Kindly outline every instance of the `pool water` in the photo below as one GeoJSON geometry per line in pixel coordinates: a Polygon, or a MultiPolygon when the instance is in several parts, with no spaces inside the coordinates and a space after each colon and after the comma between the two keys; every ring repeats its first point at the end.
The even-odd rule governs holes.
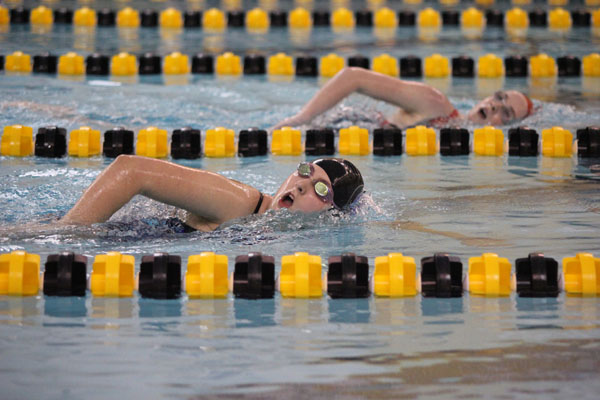
{"type": "MultiPolygon", "coordinates": [[[[287,300],[279,295],[267,300],[180,300],[104,299],[89,295],[84,298],[0,297],[0,379],[3,399],[34,398],[202,398],[215,397],[271,398],[280,397],[309,398],[445,398],[463,396],[498,398],[596,398],[600,385],[600,302],[595,298],[561,296],[557,298],[482,298],[468,295],[455,299],[399,298],[287,300]]],[[[419,260],[441,250],[460,257],[466,274],[468,259],[492,251],[513,261],[537,251],[559,260],[583,251],[600,255],[600,160],[474,156],[384,157],[348,157],[363,173],[367,193],[349,214],[294,215],[285,211],[230,222],[210,233],[175,234],[164,224],[167,217],[182,216],[180,210],[137,197],[106,223],[74,229],[57,228],[52,221],[66,213],[93,179],[113,160],[101,157],[57,159],[0,157],[0,254],[22,248],[43,258],[66,249],[89,256],[88,273],[94,256],[112,250],[134,255],[138,267],[143,255],[162,251],[186,257],[207,250],[227,255],[231,272],[235,256],[257,251],[274,256],[278,273],[281,256],[303,250],[321,256],[325,266],[328,257],[350,251],[368,257],[372,270],[375,257],[396,251],[419,260]]],[[[103,131],[122,125],[135,131],[153,125],[170,131],[189,125],[203,131],[221,125],[238,131],[253,126],[268,128],[299,110],[323,81],[304,77],[281,82],[267,77],[220,78],[209,76],[68,79],[64,77],[0,73],[0,125],[61,126],[70,131],[84,125],[103,131]]],[[[444,29],[438,41],[419,42],[414,29],[398,29],[392,38],[380,38],[367,28],[336,35],[326,28],[314,28],[309,37],[297,38],[276,30],[255,37],[231,28],[221,35],[186,30],[169,36],[156,29],[141,29],[128,36],[108,27],[86,35],[58,25],[41,35],[24,26],[13,26],[0,33],[0,53],[22,50],[29,53],[77,51],[81,54],[154,51],[159,53],[233,50],[240,55],[251,52],[323,55],[333,50],[345,57],[359,52],[371,58],[385,52],[397,57],[413,53],[421,58],[437,51],[448,57],[463,54],[531,55],[543,50],[554,57],[570,54],[581,57],[600,48],[589,29],[576,28],[565,36],[531,28],[526,41],[510,41],[500,29],[487,29],[482,40],[464,40],[459,29],[444,29]]],[[[557,125],[571,130],[599,124],[600,83],[589,78],[479,80],[466,78],[427,81],[446,92],[461,113],[498,87],[519,89],[531,95],[539,112],[522,122],[538,131],[557,125]]],[[[201,159],[177,163],[217,172],[272,194],[305,156],[268,156],[252,158],[201,159]]],[[[313,124],[341,127],[352,123],[344,115],[368,116],[391,107],[355,94],[313,124]]],[[[97,3],[117,8],[112,2],[97,3]]]]}

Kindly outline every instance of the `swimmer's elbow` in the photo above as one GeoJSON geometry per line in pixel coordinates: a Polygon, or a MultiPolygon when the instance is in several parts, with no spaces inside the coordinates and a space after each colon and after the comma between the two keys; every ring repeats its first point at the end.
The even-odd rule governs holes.
{"type": "Polygon", "coordinates": [[[111,168],[116,171],[118,177],[130,176],[135,173],[138,168],[139,161],[138,161],[140,157],[135,156],[131,155],[119,155],[111,165],[111,168]]]}
{"type": "Polygon", "coordinates": [[[363,68],[357,67],[344,67],[341,71],[340,69],[340,74],[351,75],[356,75],[362,73],[360,72],[368,71],[363,68]]]}
{"type": "Polygon", "coordinates": [[[143,157],[131,155],[119,155],[110,166],[111,172],[114,176],[112,178],[122,185],[126,185],[130,188],[134,188],[135,193],[141,194],[141,187],[140,172],[143,171],[143,165],[145,158],[143,157]]]}
{"type": "Polygon", "coordinates": [[[123,154],[117,156],[113,162],[113,165],[117,165],[121,168],[123,168],[129,166],[137,160],[135,159],[139,159],[140,157],[138,156],[123,154]]]}
{"type": "Polygon", "coordinates": [[[155,161],[155,159],[134,155],[128,155],[122,154],[117,157],[111,166],[113,166],[118,169],[125,171],[129,173],[134,173],[137,171],[142,170],[149,167],[147,164],[155,161]]]}
{"type": "MultiPolygon", "coordinates": [[[[345,67],[342,71],[345,75],[347,79],[355,84],[357,90],[361,89],[363,85],[372,85],[373,80],[381,79],[381,74],[370,70],[359,67],[345,67]]],[[[385,79],[389,78],[386,75],[385,79]]]]}
{"type": "Polygon", "coordinates": [[[362,83],[366,76],[365,75],[371,72],[359,67],[344,67],[335,77],[338,82],[344,82],[344,86],[348,89],[346,90],[355,91],[360,90],[362,83]]]}

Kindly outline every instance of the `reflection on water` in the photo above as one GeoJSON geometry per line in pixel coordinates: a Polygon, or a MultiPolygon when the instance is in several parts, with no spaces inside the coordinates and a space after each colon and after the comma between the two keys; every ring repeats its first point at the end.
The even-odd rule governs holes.
{"type": "Polygon", "coordinates": [[[183,314],[181,313],[182,305],[181,300],[177,299],[169,300],[163,300],[140,298],[138,303],[139,311],[139,318],[160,318],[179,317],[183,314]]]}
{"type": "Polygon", "coordinates": [[[504,87],[504,77],[496,78],[481,78],[481,77],[477,79],[477,96],[480,98],[484,98],[492,95],[496,92],[500,90],[504,87]]]}
{"type": "Polygon", "coordinates": [[[556,298],[527,298],[517,297],[515,300],[517,312],[516,319],[516,327],[521,330],[536,329],[543,329],[547,330],[558,329],[563,329],[563,324],[560,318],[559,303],[556,298]]]}
{"type": "Polygon", "coordinates": [[[32,296],[24,297],[20,297],[0,296],[0,323],[20,325],[35,325],[35,320],[31,318],[40,315],[40,310],[39,297],[32,296]]]}
{"type": "MultiPolygon", "coordinates": [[[[516,310],[521,313],[532,312],[543,312],[552,311],[559,312],[560,303],[557,298],[545,298],[523,297],[516,297],[515,300],[516,310]]],[[[556,318],[559,316],[556,314],[552,314],[552,318],[556,318]]]]}
{"type": "Polygon", "coordinates": [[[282,326],[298,326],[321,323],[326,320],[326,304],[320,299],[305,299],[281,298],[279,304],[279,314],[276,318],[282,326]]]}
{"type": "MultiPolygon", "coordinates": [[[[585,386],[579,397],[589,399],[590,381],[596,382],[600,349],[597,339],[600,328],[600,303],[597,298],[581,298],[562,295],[556,298],[487,298],[466,295],[462,298],[445,299],[414,297],[394,299],[373,297],[365,299],[288,299],[276,295],[274,299],[252,300],[230,298],[215,300],[118,298],[0,297],[0,346],[3,350],[0,366],[9,374],[30,374],[35,369],[53,368],[92,384],[95,379],[71,368],[82,369],[99,353],[105,365],[117,365],[127,359],[136,364],[151,359],[164,361],[147,364],[164,372],[151,378],[158,394],[166,395],[177,382],[199,382],[179,388],[185,398],[204,393],[243,392],[245,397],[267,398],[296,393],[310,394],[318,381],[320,393],[335,392],[337,398],[408,396],[412,393],[433,393],[443,387],[444,394],[469,395],[488,390],[491,383],[505,390],[507,382],[520,390],[536,392],[537,382],[550,380],[575,388],[585,386]],[[68,346],[69,364],[59,363],[54,355],[58,346],[68,346]],[[31,358],[41,359],[35,365],[14,361],[18,358],[31,358]],[[182,369],[176,376],[166,372],[174,368],[182,369]]],[[[138,388],[148,384],[143,365],[136,365],[138,379],[128,384],[138,388]]],[[[64,377],[53,378],[62,386],[64,377]]],[[[43,375],[40,384],[49,380],[43,375]]]]}
{"type": "Polygon", "coordinates": [[[381,298],[372,298],[373,312],[372,323],[380,325],[391,325],[395,326],[400,325],[406,325],[409,320],[414,320],[421,316],[421,308],[419,304],[422,300],[419,296],[399,299],[381,298]]]}
{"type": "Polygon", "coordinates": [[[539,157],[525,157],[509,156],[507,160],[509,168],[507,170],[508,172],[520,177],[534,177],[538,174],[537,170],[539,162],[539,157]]]}
{"type": "Polygon", "coordinates": [[[537,77],[533,77],[529,79],[530,95],[537,99],[548,102],[555,102],[557,99],[557,81],[556,77],[545,77],[541,78],[537,77]]]}
{"type": "Polygon", "coordinates": [[[90,317],[96,319],[129,319],[133,317],[134,313],[135,302],[133,298],[128,298],[92,297],[90,305],[90,317]]]}
{"type": "MultiPolygon", "coordinates": [[[[442,352],[424,352],[409,356],[397,354],[386,357],[360,357],[361,362],[379,367],[383,361],[390,368],[388,373],[355,374],[340,382],[314,384],[310,383],[280,384],[275,387],[256,384],[248,386],[243,399],[266,399],[288,397],[304,398],[323,397],[333,397],[341,399],[372,398],[429,398],[434,399],[457,398],[478,398],[485,397],[510,399],[525,398],[555,398],[567,393],[580,399],[595,399],[600,388],[599,374],[600,368],[600,345],[597,340],[564,340],[538,344],[522,344],[509,347],[494,347],[483,350],[462,350],[442,352]]],[[[343,368],[345,364],[357,363],[357,357],[347,359],[339,358],[326,361],[338,364],[332,368],[343,368]]],[[[197,394],[194,399],[199,400],[211,397],[197,394]]],[[[219,398],[240,398],[225,395],[219,398]]],[[[228,390],[242,389],[234,386],[228,390]]]]}
{"type": "Polygon", "coordinates": [[[570,178],[573,173],[574,159],[571,157],[565,158],[541,157],[540,171],[541,177],[544,181],[559,183],[564,182],[566,178],[570,178]]]}
{"type": "Polygon", "coordinates": [[[223,329],[228,327],[230,323],[232,303],[229,299],[204,299],[200,300],[189,300],[184,303],[184,312],[187,317],[186,322],[189,327],[189,334],[193,337],[197,335],[206,335],[210,336],[212,330],[223,329]]]}
{"type": "Polygon", "coordinates": [[[44,312],[43,327],[83,328],[86,326],[87,305],[86,307],[87,298],[83,297],[48,297],[50,296],[44,298],[43,302],[44,306],[44,312]]]}
{"type": "Polygon", "coordinates": [[[82,318],[86,317],[87,313],[86,297],[70,297],[46,296],[43,301],[44,305],[44,315],[49,317],[66,318],[82,318]]]}
{"type": "Polygon", "coordinates": [[[330,299],[328,299],[328,306],[329,322],[332,323],[353,324],[358,323],[366,323],[370,322],[371,315],[370,308],[370,301],[367,299],[330,299]]]}
{"type": "Polygon", "coordinates": [[[458,298],[422,298],[421,303],[422,315],[428,317],[443,316],[449,314],[460,314],[464,312],[463,305],[464,301],[462,297],[458,298]]]}
{"type": "Polygon", "coordinates": [[[276,308],[274,299],[260,299],[254,300],[240,299],[236,299],[233,304],[235,320],[235,326],[239,328],[275,326],[275,310],[276,308]]]}
{"type": "Polygon", "coordinates": [[[565,296],[562,311],[562,317],[565,322],[566,329],[597,329],[600,325],[599,317],[600,315],[600,303],[598,298],[591,298],[579,297],[565,296]]]}
{"type": "Polygon", "coordinates": [[[508,313],[514,308],[514,299],[510,297],[490,297],[469,295],[467,303],[467,312],[472,313],[481,314],[482,318],[493,320],[501,318],[510,314],[501,314],[504,313],[508,313]]]}

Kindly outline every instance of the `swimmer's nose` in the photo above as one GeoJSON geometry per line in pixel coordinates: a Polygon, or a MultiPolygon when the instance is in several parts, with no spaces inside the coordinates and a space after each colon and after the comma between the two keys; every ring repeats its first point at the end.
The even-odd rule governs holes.
{"type": "Polygon", "coordinates": [[[309,186],[311,182],[307,179],[306,179],[297,183],[296,188],[298,192],[299,195],[303,195],[307,193],[308,193],[309,186]]]}

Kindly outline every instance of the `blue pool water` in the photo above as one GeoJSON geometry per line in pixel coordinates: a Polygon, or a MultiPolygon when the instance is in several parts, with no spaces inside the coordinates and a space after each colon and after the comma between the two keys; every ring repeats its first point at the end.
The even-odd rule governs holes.
{"type": "MultiPolygon", "coordinates": [[[[515,297],[490,299],[466,295],[459,299],[409,298],[405,299],[297,300],[279,297],[269,300],[146,300],[135,295],[132,299],[16,297],[0,297],[0,381],[3,399],[40,398],[207,398],[215,396],[253,398],[293,397],[298,398],[454,398],[460,396],[496,398],[596,398],[600,385],[600,302],[595,298],[528,299],[515,297]]],[[[231,272],[235,256],[257,250],[275,257],[278,272],[280,256],[306,250],[323,258],[349,251],[369,257],[372,269],[375,257],[398,251],[417,260],[442,250],[461,257],[466,270],[468,258],[492,251],[512,261],[538,250],[558,260],[585,251],[600,256],[599,160],[501,157],[370,157],[349,157],[364,174],[367,192],[353,213],[304,216],[280,212],[231,222],[212,233],[174,234],[163,223],[181,211],[138,197],[106,223],[74,229],[56,228],[51,222],[70,208],[85,189],[112,160],[100,157],[87,159],[0,158],[0,253],[22,249],[45,256],[67,249],[89,256],[88,273],[94,256],[112,250],[134,255],[138,266],[142,256],[162,250],[186,258],[205,250],[227,255],[231,272]]],[[[205,76],[68,79],[64,77],[0,73],[0,125],[63,126],[69,131],[85,124],[102,131],[120,125],[136,130],[153,125],[170,131],[187,125],[203,130],[222,125],[237,130],[253,126],[267,128],[300,109],[322,82],[317,79],[293,79],[283,82],[264,77],[229,79],[205,76]]],[[[532,27],[526,41],[510,41],[500,29],[487,29],[482,40],[464,40],[459,29],[444,29],[438,41],[420,42],[413,28],[398,29],[392,38],[378,38],[371,29],[357,29],[351,34],[336,34],[325,28],[314,28],[309,37],[293,37],[274,29],[264,36],[248,36],[244,30],[229,30],[221,35],[186,30],[172,36],[157,29],[141,29],[125,35],[112,28],[98,28],[92,33],[74,32],[72,27],[56,27],[45,33],[32,32],[28,26],[11,27],[0,33],[0,54],[21,50],[34,54],[48,50],[58,54],[73,50],[82,54],[154,51],[159,53],[231,50],[241,55],[250,52],[327,55],[332,50],[343,56],[359,53],[373,57],[385,52],[397,57],[412,54],[423,57],[437,51],[448,57],[463,54],[532,55],[542,50],[555,57],[570,53],[579,57],[598,50],[598,42],[589,29],[574,29],[565,36],[532,27]]],[[[531,95],[540,111],[523,122],[539,131],[558,124],[571,130],[599,123],[600,82],[587,78],[544,80],[507,78],[503,80],[451,79],[433,81],[463,113],[497,87],[520,89],[531,95]]],[[[250,159],[200,159],[180,164],[215,171],[273,194],[303,157],[266,156],[250,159]]],[[[387,105],[355,95],[314,123],[349,125],[340,115],[370,115],[377,110],[390,112],[387,105]]],[[[95,6],[121,7],[120,3],[98,2],[95,6]]],[[[161,9],[170,3],[151,3],[152,8],[161,9]]]]}

